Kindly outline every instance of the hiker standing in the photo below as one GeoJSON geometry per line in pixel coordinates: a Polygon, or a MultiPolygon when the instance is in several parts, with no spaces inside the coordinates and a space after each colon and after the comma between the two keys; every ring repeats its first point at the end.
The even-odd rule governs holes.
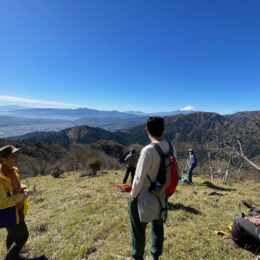
{"type": "Polygon", "coordinates": [[[197,160],[195,155],[193,149],[189,149],[188,152],[189,152],[187,160],[187,170],[188,182],[191,183],[192,183],[192,179],[193,171],[197,165],[197,160]]]}
{"type": "Polygon", "coordinates": [[[25,259],[18,255],[20,251],[26,242],[29,236],[29,233],[25,221],[25,215],[28,208],[28,203],[27,198],[32,192],[28,189],[22,188],[20,181],[19,172],[15,166],[17,162],[19,149],[11,145],[0,148],[0,160],[1,162],[0,171],[0,223],[1,227],[5,227],[7,231],[6,245],[7,247],[7,254],[4,260],[10,260],[25,259]]]}
{"type": "MultiPolygon", "coordinates": [[[[164,233],[163,220],[161,217],[161,208],[157,199],[155,199],[155,203],[153,203],[149,210],[142,208],[141,203],[138,203],[138,196],[142,197],[142,194],[149,191],[151,184],[147,175],[154,182],[156,179],[161,160],[160,156],[152,143],[157,143],[165,154],[169,151],[169,145],[167,141],[162,138],[164,130],[164,120],[160,117],[150,117],[147,122],[146,131],[151,143],[143,148],[137,163],[136,172],[133,182],[131,194],[129,200],[129,204],[130,228],[132,240],[132,257],[139,260],[143,259],[145,244],[145,233],[146,227],[149,222],[151,223],[151,248],[150,252],[154,260],[159,259],[159,257],[162,253],[163,247],[164,233]],[[147,221],[142,223],[140,220],[140,212],[147,221]]],[[[162,206],[166,207],[165,198],[161,202],[162,206]]]]}
{"type": "Polygon", "coordinates": [[[127,181],[129,175],[131,172],[131,184],[133,183],[134,175],[135,175],[137,159],[138,159],[137,156],[136,152],[134,148],[131,148],[130,151],[125,158],[124,161],[127,162],[127,166],[124,178],[123,179],[123,183],[124,185],[127,181]]]}

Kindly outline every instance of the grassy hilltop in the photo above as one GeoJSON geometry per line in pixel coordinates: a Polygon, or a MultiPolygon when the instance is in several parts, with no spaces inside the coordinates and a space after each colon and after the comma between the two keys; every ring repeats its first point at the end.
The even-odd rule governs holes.
{"type": "MultiPolygon", "coordinates": [[[[91,259],[100,260],[127,259],[130,255],[130,239],[127,206],[128,194],[118,192],[117,186],[122,181],[123,172],[110,172],[104,175],[93,178],[81,177],[76,173],[68,173],[62,178],[55,179],[51,176],[41,177],[34,177],[27,180],[30,185],[35,187],[35,192],[31,200],[31,206],[27,221],[30,233],[30,237],[23,252],[33,256],[44,254],[51,259],[58,260],[91,259]]],[[[180,259],[254,259],[254,254],[239,248],[231,241],[225,240],[214,233],[215,230],[224,230],[227,226],[239,212],[238,203],[240,199],[246,199],[259,206],[260,202],[259,193],[260,185],[252,182],[224,185],[216,180],[212,181],[194,177],[194,185],[179,185],[176,193],[170,200],[170,209],[165,229],[165,237],[164,252],[161,259],[169,260],[180,259]]],[[[0,233],[1,242],[0,247],[0,256],[4,256],[6,231],[1,228],[0,233]]],[[[149,232],[147,228],[147,238],[146,255],[149,255],[149,232]]]]}

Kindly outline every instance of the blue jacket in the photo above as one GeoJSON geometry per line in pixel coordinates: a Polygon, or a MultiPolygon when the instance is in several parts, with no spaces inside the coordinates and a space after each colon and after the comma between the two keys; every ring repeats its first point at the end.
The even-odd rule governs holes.
{"type": "Polygon", "coordinates": [[[189,166],[192,168],[195,168],[197,165],[197,160],[194,154],[190,154],[192,155],[189,155],[188,162],[189,162],[189,166]]]}

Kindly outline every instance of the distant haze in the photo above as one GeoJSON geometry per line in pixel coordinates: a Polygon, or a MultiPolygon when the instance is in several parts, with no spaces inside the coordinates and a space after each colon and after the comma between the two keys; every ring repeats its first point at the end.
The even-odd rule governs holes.
{"type": "Polygon", "coordinates": [[[186,114],[195,112],[191,110],[180,110],[169,112],[159,112],[148,114],[150,113],[127,111],[129,112],[109,111],[103,111],[85,108],[72,109],[42,108],[29,108],[21,106],[0,106],[0,137],[16,136],[35,131],[56,131],[73,126],[84,125],[88,125],[94,127],[99,127],[112,131],[129,128],[146,122],[148,116],[155,115],[165,116],[169,115],[186,114]]]}

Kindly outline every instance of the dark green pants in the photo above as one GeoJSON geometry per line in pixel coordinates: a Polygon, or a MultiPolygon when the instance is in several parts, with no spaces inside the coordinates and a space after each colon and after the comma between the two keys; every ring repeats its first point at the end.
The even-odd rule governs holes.
{"type": "Polygon", "coordinates": [[[195,167],[192,167],[188,169],[187,174],[189,183],[192,183],[192,179],[193,171],[195,167]]]}
{"type": "Polygon", "coordinates": [[[5,260],[15,260],[19,259],[19,253],[25,244],[28,239],[29,235],[28,229],[25,222],[24,221],[23,215],[20,211],[19,215],[20,217],[20,223],[12,227],[8,227],[7,229],[7,233],[6,244],[8,252],[5,258],[5,260]]]}
{"type": "MultiPolygon", "coordinates": [[[[132,258],[141,260],[143,259],[145,244],[145,232],[147,225],[147,223],[145,223],[141,222],[139,217],[137,203],[137,199],[132,200],[134,201],[129,200],[129,210],[130,224],[130,228],[132,240],[132,258]]],[[[150,252],[152,255],[154,259],[158,259],[162,252],[163,247],[164,233],[163,220],[155,220],[151,222],[151,247],[150,252]]]]}

